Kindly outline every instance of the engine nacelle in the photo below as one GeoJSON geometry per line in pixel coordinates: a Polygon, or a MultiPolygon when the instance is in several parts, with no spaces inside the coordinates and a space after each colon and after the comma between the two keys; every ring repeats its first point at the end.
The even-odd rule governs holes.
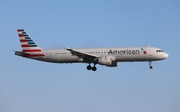
{"type": "Polygon", "coordinates": [[[101,65],[103,65],[111,67],[116,67],[117,66],[117,62],[115,62],[116,58],[112,56],[102,56],[104,57],[100,57],[98,60],[98,63],[101,65]]]}
{"type": "Polygon", "coordinates": [[[114,61],[110,64],[112,65],[107,65],[105,66],[112,67],[117,67],[118,66],[118,62],[114,61]]]}

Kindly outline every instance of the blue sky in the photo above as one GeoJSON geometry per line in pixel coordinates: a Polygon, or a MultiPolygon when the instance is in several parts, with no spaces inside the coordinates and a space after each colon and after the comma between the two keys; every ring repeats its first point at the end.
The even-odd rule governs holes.
{"type": "Polygon", "coordinates": [[[180,43],[180,1],[176,0],[99,0],[90,0],[86,1],[80,0],[56,0],[52,1],[40,0],[12,0],[2,0],[0,3],[0,16],[1,56],[0,60],[1,64],[0,71],[0,112],[73,112],[130,112],[134,111],[141,112],[180,112],[180,66],[179,53],[180,43]],[[91,47],[114,47],[137,46],[153,46],[161,48],[171,56],[168,59],[160,62],[153,62],[154,69],[150,70],[147,63],[119,63],[118,67],[114,68],[109,68],[102,66],[98,66],[98,71],[94,72],[86,70],[86,64],[53,64],[31,60],[15,56],[13,50],[21,50],[16,30],[23,27],[39,46],[46,49],[68,47],[72,48],[91,47]]]}

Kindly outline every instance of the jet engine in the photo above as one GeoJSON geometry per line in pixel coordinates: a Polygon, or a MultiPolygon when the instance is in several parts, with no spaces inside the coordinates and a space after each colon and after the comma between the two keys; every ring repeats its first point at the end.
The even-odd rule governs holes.
{"type": "Polygon", "coordinates": [[[116,67],[118,62],[114,61],[117,59],[115,57],[111,56],[102,56],[104,57],[100,57],[98,60],[98,63],[101,65],[103,65],[111,67],[116,67]]]}

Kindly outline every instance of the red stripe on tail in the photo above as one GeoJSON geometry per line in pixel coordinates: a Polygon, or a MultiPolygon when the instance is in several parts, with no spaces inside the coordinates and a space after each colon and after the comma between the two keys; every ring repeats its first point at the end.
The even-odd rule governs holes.
{"type": "Polygon", "coordinates": [[[29,57],[27,58],[34,57],[45,56],[44,54],[43,54],[25,54],[24,57],[29,57]]]}
{"type": "Polygon", "coordinates": [[[19,29],[16,31],[21,32],[23,31],[19,29]]]}
{"type": "Polygon", "coordinates": [[[27,44],[23,44],[25,45],[21,45],[21,47],[31,47],[27,44]]]}
{"type": "Polygon", "coordinates": [[[41,52],[41,49],[32,49],[30,50],[23,50],[23,52],[41,52]]]}
{"type": "Polygon", "coordinates": [[[24,34],[19,34],[18,33],[19,37],[24,37],[24,34]]]}
{"type": "Polygon", "coordinates": [[[24,39],[21,39],[20,42],[28,42],[24,39]]]}

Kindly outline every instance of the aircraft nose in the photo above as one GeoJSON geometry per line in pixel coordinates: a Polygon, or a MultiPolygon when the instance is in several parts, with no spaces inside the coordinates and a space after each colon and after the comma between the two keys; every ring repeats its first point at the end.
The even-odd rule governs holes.
{"type": "Polygon", "coordinates": [[[166,53],[165,52],[163,56],[165,59],[169,57],[170,56],[166,53]]]}

